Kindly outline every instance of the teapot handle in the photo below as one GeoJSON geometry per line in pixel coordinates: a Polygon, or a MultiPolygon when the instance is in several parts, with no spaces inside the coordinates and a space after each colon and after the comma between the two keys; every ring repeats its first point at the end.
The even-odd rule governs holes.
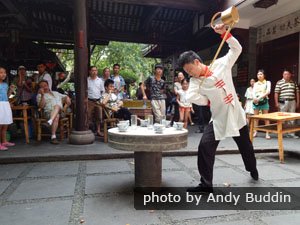
{"type": "Polygon", "coordinates": [[[219,15],[223,12],[219,12],[215,13],[211,20],[210,24],[213,29],[215,25],[214,26],[214,21],[218,15],[219,15]]]}

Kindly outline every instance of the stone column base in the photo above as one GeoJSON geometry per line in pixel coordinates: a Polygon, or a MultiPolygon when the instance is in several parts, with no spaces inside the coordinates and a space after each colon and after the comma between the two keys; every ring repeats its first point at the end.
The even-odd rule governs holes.
{"type": "Polygon", "coordinates": [[[95,137],[94,133],[90,130],[86,130],[88,131],[72,131],[69,138],[69,142],[70,144],[79,145],[84,145],[91,144],[95,141],[95,137]]]}

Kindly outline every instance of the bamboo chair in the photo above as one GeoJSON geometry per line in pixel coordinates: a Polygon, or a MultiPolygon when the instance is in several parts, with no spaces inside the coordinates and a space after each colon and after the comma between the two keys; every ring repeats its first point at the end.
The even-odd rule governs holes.
{"type": "MultiPolygon", "coordinates": [[[[47,123],[47,119],[44,116],[44,110],[40,108],[39,107],[36,114],[35,123],[35,127],[36,131],[37,141],[41,141],[42,137],[45,136],[51,136],[51,126],[47,123]]],[[[59,136],[60,140],[63,140],[66,133],[66,137],[68,138],[70,134],[70,117],[68,116],[64,117],[60,117],[58,126],[59,136]]]]}

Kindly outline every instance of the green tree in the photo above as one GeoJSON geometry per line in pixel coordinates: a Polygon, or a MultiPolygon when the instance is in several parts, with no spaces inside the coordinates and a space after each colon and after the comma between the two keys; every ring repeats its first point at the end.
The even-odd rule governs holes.
{"type": "Polygon", "coordinates": [[[143,57],[142,51],[145,46],[146,45],[133,43],[114,42],[110,42],[108,46],[96,46],[91,57],[91,64],[97,66],[101,70],[106,67],[112,68],[113,64],[117,63],[121,65],[121,69],[120,73],[125,76],[125,80],[127,74],[129,75],[128,79],[130,80],[133,78],[132,75],[133,73],[137,77],[137,81],[139,81],[151,74],[153,70],[153,65],[159,61],[158,59],[148,58],[143,57]]]}
{"type": "MultiPolygon", "coordinates": [[[[143,56],[143,50],[146,46],[145,44],[141,44],[120,42],[116,42],[112,41],[107,46],[103,46],[97,45],[94,49],[91,56],[91,60],[90,64],[97,66],[100,75],[105,67],[109,67],[112,71],[113,64],[117,63],[121,65],[121,69],[120,73],[123,75],[125,80],[132,81],[134,78],[138,82],[145,79],[147,77],[153,72],[153,68],[154,64],[160,62],[160,59],[147,58],[143,56]]],[[[74,50],[56,50],[57,55],[69,72],[74,70],[74,50]]]]}

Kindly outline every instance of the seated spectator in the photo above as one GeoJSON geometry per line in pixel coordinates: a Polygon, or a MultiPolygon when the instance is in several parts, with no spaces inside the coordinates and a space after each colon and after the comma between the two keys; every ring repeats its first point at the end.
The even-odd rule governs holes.
{"type": "Polygon", "coordinates": [[[114,81],[110,79],[107,79],[104,84],[105,88],[105,92],[102,96],[101,103],[105,105],[105,107],[109,109],[110,111],[110,113],[114,113],[114,117],[126,120],[130,120],[131,116],[131,114],[127,108],[122,107],[123,105],[123,103],[114,92],[115,88],[114,87],[114,81]]]}
{"type": "Polygon", "coordinates": [[[57,140],[56,135],[56,131],[57,131],[60,114],[60,113],[63,109],[65,113],[67,109],[67,107],[71,105],[71,101],[69,97],[66,95],[61,94],[55,91],[51,91],[48,84],[47,80],[43,80],[39,82],[39,89],[37,97],[37,101],[39,108],[45,109],[44,110],[44,114],[46,119],[50,119],[47,121],[50,126],[51,124],[51,142],[52,144],[56,144],[60,143],[57,140]],[[65,104],[65,107],[63,107],[63,104],[65,104]]]}

